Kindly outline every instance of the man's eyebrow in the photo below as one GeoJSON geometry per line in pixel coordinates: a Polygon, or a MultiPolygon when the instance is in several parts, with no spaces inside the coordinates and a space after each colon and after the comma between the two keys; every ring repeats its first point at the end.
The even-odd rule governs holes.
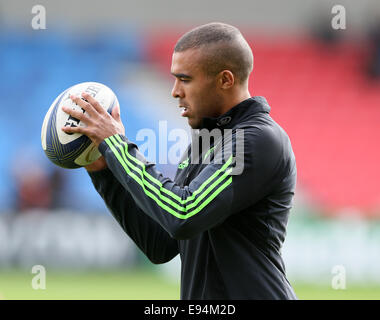
{"type": "Polygon", "coordinates": [[[191,76],[186,74],[180,73],[179,74],[171,72],[171,74],[177,78],[184,78],[189,79],[193,78],[191,76]]]}

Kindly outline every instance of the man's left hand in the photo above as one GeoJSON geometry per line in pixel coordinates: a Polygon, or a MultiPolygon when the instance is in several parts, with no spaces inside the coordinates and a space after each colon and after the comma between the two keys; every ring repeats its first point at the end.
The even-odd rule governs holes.
{"type": "Polygon", "coordinates": [[[76,96],[70,96],[73,102],[82,108],[86,112],[76,111],[64,106],[62,110],[67,113],[86,124],[88,127],[79,127],[81,126],[73,127],[63,127],[62,130],[67,133],[77,133],[84,134],[90,138],[97,147],[105,139],[116,134],[125,134],[125,129],[121,121],[119,104],[115,106],[112,111],[112,116],[90,95],[86,93],[81,93],[84,100],[76,96]]]}

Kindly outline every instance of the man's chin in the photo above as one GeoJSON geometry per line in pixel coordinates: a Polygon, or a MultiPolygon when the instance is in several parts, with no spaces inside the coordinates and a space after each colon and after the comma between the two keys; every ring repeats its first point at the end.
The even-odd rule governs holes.
{"type": "Polygon", "coordinates": [[[188,118],[188,122],[189,126],[193,129],[201,129],[202,125],[201,127],[202,121],[198,121],[195,119],[188,118]]]}

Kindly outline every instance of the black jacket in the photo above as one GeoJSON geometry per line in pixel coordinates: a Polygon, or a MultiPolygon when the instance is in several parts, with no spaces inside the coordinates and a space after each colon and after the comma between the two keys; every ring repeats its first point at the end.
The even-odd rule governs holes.
{"type": "Polygon", "coordinates": [[[178,168],[174,182],[157,171],[155,165],[146,160],[135,145],[124,136],[118,135],[106,138],[98,148],[105,158],[109,169],[89,174],[95,187],[120,225],[153,263],[163,263],[169,261],[179,253],[181,258],[181,299],[296,299],[295,294],[285,275],[285,269],[281,254],[281,247],[285,237],[288,218],[296,185],[296,164],[290,141],[286,133],[269,115],[270,108],[263,97],[253,97],[242,102],[220,117],[204,119],[204,128],[210,130],[217,128],[222,130],[221,136],[216,135],[208,148],[201,147],[205,138],[201,135],[194,139],[178,168]],[[193,150],[197,143],[202,151],[197,155],[193,150]]]}

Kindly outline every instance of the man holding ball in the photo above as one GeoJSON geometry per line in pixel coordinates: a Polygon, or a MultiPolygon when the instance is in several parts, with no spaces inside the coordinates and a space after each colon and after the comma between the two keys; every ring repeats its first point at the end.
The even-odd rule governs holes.
{"type": "Polygon", "coordinates": [[[119,107],[114,108],[111,116],[88,93],[71,99],[86,111],[82,113],[65,108],[65,112],[85,123],[87,127],[63,127],[64,132],[85,134],[96,144],[103,157],[86,167],[95,187],[122,228],[153,263],[164,263],[181,254],[181,299],[298,299],[286,277],[281,251],[296,184],[296,164],[290,141],[286,133],[269,115],[270,108],[264,97],[251,97],[248,88],[248,80],[253,67],[253,57],[251,49],[238,29],[224,23],[210,23],[196,28],[183,35],[176,44],[172,58],[171,72],[175,78],[172,95],[179,100],[179,104],[192,129],[220,130],[223,138],[214,140],[209,150],[202,150],[199,156],[189,156],[194,148],[193,141],[185,155],[186,163],[178,168],[174,182],[158,172],[154,164],[147,161],[139,151],[136,145],[127,138],[120,117],[119,107]],[[237,158],[242,161],[241,170],[236,170],[237,158]],[[224,136],[226,129],[232,132],[231,137],[224,136]],[[243,150],[241,155],[237,150],[243,150]]]}

